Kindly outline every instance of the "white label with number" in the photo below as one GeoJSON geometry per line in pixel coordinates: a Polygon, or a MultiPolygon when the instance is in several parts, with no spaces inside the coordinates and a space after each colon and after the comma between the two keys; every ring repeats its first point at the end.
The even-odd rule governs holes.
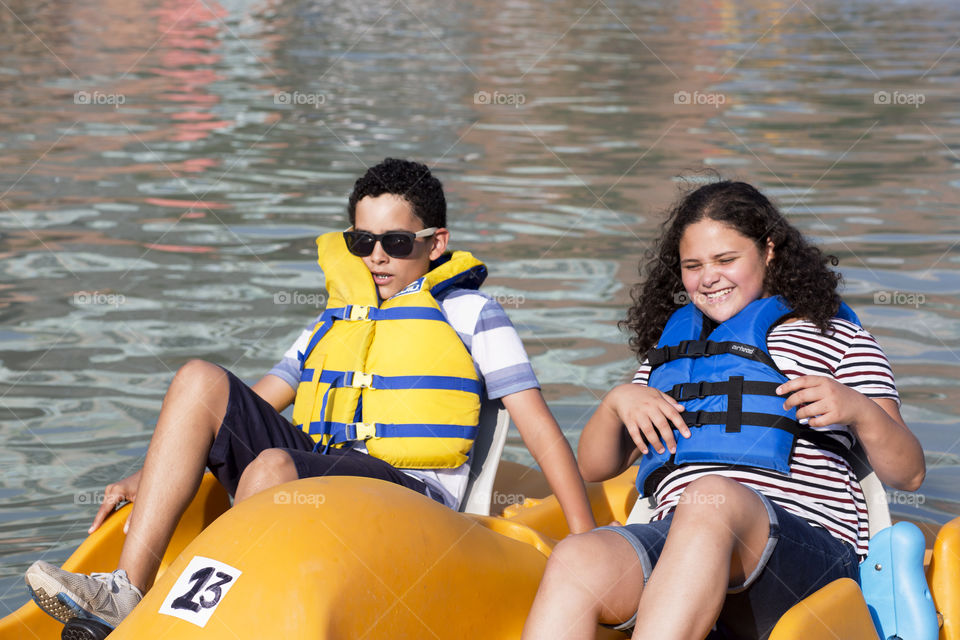
{"type": "Polygon", "coordinates": [[[179,618],[203,628],[242,572],[235,568],[215,560],[195,555],[181,574],[161,605],[159,613],[179,618]]]}

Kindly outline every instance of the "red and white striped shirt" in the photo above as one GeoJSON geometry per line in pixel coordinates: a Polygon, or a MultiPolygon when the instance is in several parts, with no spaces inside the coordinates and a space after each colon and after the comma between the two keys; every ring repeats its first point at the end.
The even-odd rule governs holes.
{"type": "MultiPolygon", "coordinates": [[[[717,464],[687,464],[671,472],[662,479],[654,493],[657,507],[651,520],[661,520],[675,508],[686,485],[696,478],[708,474],[717,474],[732,478],[762,493],[786,510],[828,530],[835,537],[854,546],[861,556],[866,554],[869,537],[866,503],[854,471],[842,457],[818,448],[803,439],[798,439],[791,458],[789,476],[772,471],[717,464]]],[[[850,322],[833,318],[831,334],[823,335],[811,322],[803,321],[782,324],[774,328],[768,336],[768,350],[781,371],[790,379],[805,375],[815,375],[831,377],[869,397],[893,399],[899,404],[899,397],[889,362],[876,340],[865,330],[850,322]]],[[[846,425],[813,428],[826,432],[848,446],[852,446],[855,436],[846,425]]],[[[634,383],[647,384],[651,367],[644,361],[633,379],[634,383]]]]}

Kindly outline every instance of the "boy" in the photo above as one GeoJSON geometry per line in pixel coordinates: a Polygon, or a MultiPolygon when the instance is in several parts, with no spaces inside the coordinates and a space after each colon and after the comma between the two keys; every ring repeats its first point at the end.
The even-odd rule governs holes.
{"type": "Polygon", "coordinates": [[[88,576],[69,573],[38,560],[25,574],[30,593],[45,612],[64,622],[75,617],[96,619],[114,628],[138,603],[155,578],[159,563],[178,521],[197,490],[206,466],[238,501],[286,481],[326,475],[358,475],[400,484],[456,509],[465,492],[469,471],[467,456],[475,430],[480,394],[502,401],[557,496],[574,534],[596,526],[571,449],[545,403],[521,342],[500,305],[475,290],[486,274],[484,266],[463,251],[445,256],[449,238],[442,185],[423,164],[389,158],[369,170],[356,182],[348,204],[351,230],[317,239],[331,304],[310,330],[305,330],[276,366],[251,388],[223,368],[195,359],[179,369],[167,392],[142,470],[108,487],[90,531],[96,530],[119,501],[135,501],[117,570],[88,576]],[[294,426],[278,413],[294,402],[294,426]]]}

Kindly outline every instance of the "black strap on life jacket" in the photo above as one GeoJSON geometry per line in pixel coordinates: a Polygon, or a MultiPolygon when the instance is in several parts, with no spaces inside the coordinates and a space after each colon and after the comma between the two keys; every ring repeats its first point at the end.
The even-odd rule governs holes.
{"type": "Polygon", "coordinates": [[[705,340],[719,327],[721,323],[714,320],[705,314],[702,314],[702,323],[700,335],[700,340],[705,340]]]}
{"type": "Polygon", "coordinates": [[[729,354],[753,360],[767,365],[775,370],[779,370],[771,356],[758,347],[752,345],[736,342],[716,342],[708,340],[685,340],[676,345],[652,348],[647,352],[646,357],[652,369],[668,362],[682,358],[692,358],[707,357],[720,354],[729,354]]]}
{"type": "Polygon", "coordinates": [[[818,431],[808,427],[804,427],[798,432],[797,436],[809,442],[818,448],[829,452],[844,458],[852,467],[857,468],[857,466],[849,448],[845,446],[836,439],[824,432],[818,431]]]}
{"type": "Polygon", "coordinates": [[[782,416],[754,413],[742,413],[743,394],[779,397],[776,393],[779,383],[767,381],[745,381],[742,376],[731,376],[727,381],[714,382],[678,383],[667,394],[679,402],[711,396],[723,395],[727,397],[727,410],[723,412],[698,412],[683,415],[689,426],[704,424],[725,424],[725,432],[730,433],[740,432],[742,423],[779,428],[794,433],[800,428],[797,423],[782,416]]]}
{"type": "MultiPolygon", "coordinates": [[[[856,450],[849,449],[836,439],[825,433],[794,423],[797,427],[795,432],[794,447],[798,437],[808,441],[816,447],[834,454],[846,460],[855,470],[866,463],[857,457],[856,450]]],[[[680,466],[675,463],[675,456],[671,455],[664,464],[649,475],[644,483],[644,495],[652,496],[663,479],[671,472],[675,470],[680,466]]],[[[699,417],[706,418],[723,414],[718,412],[716,413],[704,413],[699,417]]],[[[701,426],[687,421],[685,415],[685,420],[692,429],[701,426]]],[[[716,420],[700,424],[717,424],[716,420]]],[[[752,467],[743,467],[747,469],[755,469],[752,467]]],[[[766,416],[768,414],[757,414],[766,416]]]]}
{"type": "Polygon", "coordinates": [[[681,415],[689,428],[697,428],[705,424],[721,424],[726,425],[726,432],[738,432],[742,424],[753,425],[781,429],[806,440],[818,448],[828,451],[847,459],[849,449],[835,439],[824,433],[805,426],[786,417],[763,413],[737,412],[741,419],[731,421],[732,417],[731,412],[712,412],[698,411],[696,412],[683,412],[681,415]],[[736,427],[731,430],[732,424],[736,427]]]}
{"type": "Polygon", "coordinates": [[[684,411],[681,415],[688,427],[699,427],[706,424],[722,424],[728,427],[724,430],[729,433],[740,431],[740,425],[745,424],[780,429],[795,435],[801,432],[803,428],[798,422],[787,417],[774,414],[736,411],[719,411],[715,412],[701,411],[690,412],[684,411]],[[739,420],[735,420],[734,413],[740,416],[739,420]],[[731,419],[735,428],[731,428],[731,419]]]}
{"type": "Polygon", "coordinates": [[[694,399],[701,399],[713,395],[731,395],[739,389],[743,394],[752,395],[758,395],[777,396],[776,390],[782,383],[767,381],[744,381],[742,377],[736,376],[726,381],[714,382],[697,382],[676,384],[667,394],[679,402],[694,399]]]}

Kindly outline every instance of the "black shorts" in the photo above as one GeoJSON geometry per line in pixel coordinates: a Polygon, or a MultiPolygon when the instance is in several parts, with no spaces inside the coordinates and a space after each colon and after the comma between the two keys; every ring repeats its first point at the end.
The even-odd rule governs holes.
{"type": "Polygon", "coordinates": [[[408,475],[386,462],[367,454],[347,449],[330,448],[327,454],[314,452],[314,440],[294,426],[248,386],[230,372],[225,370],[229,381],[229,397],[223,421],[208,456],[207,466],[231,495],[235,494],[240,477],[246,467],[263,451],[269,449],[280,449],[286,452],[294,462],[299,478],[326,476],[361,476],[379,479],[401,485],[438,500],[424,483],[408,475]]]}

